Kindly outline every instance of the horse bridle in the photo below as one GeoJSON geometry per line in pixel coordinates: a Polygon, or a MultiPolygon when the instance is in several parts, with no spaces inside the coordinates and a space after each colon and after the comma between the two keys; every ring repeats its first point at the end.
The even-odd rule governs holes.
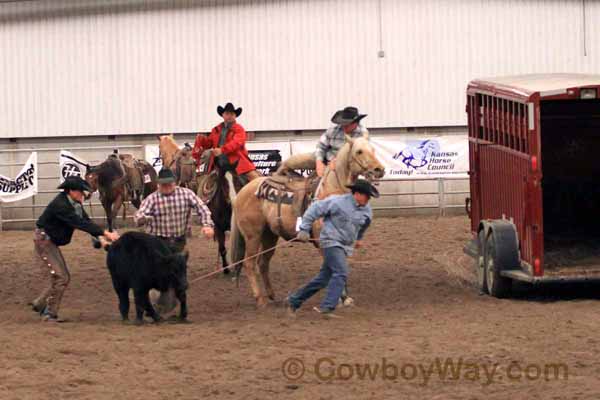
{"type": "MultiPolygon", "coordinates": [[[[354,144],[353,140],[350,145],[350,151],[351,155],[350,162],[354,162],[361,168],[361,172],[364,172],[366,177],[370,181],[373,179],[372,174],[373,173],[369,172],[368,166],[363,163],[352,154],[352,149],[354,145],[354,144]]],[[[334,168],[333,172],[336,178],[336,180],[340,188],[342,189],[346,186],[341,182],[339,175],[336,168],[335,170],[334,168]]],[[[331,169],[327,170],[331,172],[331,169]]]]}

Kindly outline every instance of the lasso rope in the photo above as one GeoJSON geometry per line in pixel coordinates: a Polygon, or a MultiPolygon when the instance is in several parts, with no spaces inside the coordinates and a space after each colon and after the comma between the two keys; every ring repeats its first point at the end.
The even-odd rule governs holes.
{"type": "MultiPolygon", "coordinates": [[[[286,246],[298,240],[297,238],[294,238],[277,245],[265,250],[259,252],[251,256],[245,258],[232,264],[230,264],[225,267],[223,267],[209,273],[193,279],[189,282],[190,284],[207,278],[237,265],[242,264],[246,261],[260,256],[261,255],[286,246]]],[[[310,242],[314,242],[318,241],[318,239],[309,239],[310,242]]]]}

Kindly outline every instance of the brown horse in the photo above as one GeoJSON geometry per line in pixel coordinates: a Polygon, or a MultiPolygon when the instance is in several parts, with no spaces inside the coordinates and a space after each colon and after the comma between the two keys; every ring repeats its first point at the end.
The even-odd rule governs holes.
{"type": "Polygon", "coordinates": [[[148,162],[134,159],[131,156],[112,154],[102,163],[96,166],[88,166],[85,179],[90,185],[93,191],[99,190],[100,199],[107,218],[108,230],[113,231],[114,221],[121,207],[125,201],[130,201],[134,207],[139,208],[142,200],[157,189],[157,175],[155,170],[148,162]]]}
{"type": "Polygon", "coordinates": [[[188,188],[197,193],[198,187],[196,176],[196,170],[197,166],[196,162],[192,156],[192,148],[187,142],[182,149],[175,141],[172,135],[163,135],[157,137],[159,142],[159,153],[164,167],[171,169],[177,178],[177,184],[182,187],[188,188]]]}
{"type": "MultiPolygon", "coordinates": [[[[269,277],[269,263],[276,250],[269,251],[259,256],[257,261],[255,254],[273,248],[277,243],[279,237],[289,240],[296,236],[297,215],[289,204],[280,204],[261,198],[256,194],[260,186],[267,178],[261,178],[252,181],[239,192],[234,202],[231,241],[232,262],[239,262],[245,257],[243,268],[248,278],[258,306],[263,306],[267,304],[269,299],[274,300],[275,296],[269,277]],[[258,283],[255,266],[257,262],[264,286],[264,291],[258,283]]],[[[343,194],[349,191],[346,185],[353,183],[361,173],[369,178],[381,178],[384,174],[384,167],[375,155],[374,149],[369,142],[367,136],[353,139],[347,136],[345,144],[337,155],[335,170],[326,169],[317,194],[320,199],[336,194],[343,194]]],[[[313,237],[317,239],[320,228],[316,223],[313,229],[313,237]]]]}

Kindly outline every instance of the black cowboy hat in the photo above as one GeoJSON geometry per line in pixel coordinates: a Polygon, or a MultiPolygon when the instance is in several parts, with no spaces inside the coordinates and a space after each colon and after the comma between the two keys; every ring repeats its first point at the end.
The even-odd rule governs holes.
{"type": "Polygon", "coordinates": [[[371,184],[371,183],[364,179],[357,179],[353,185],[347,185],[347,187],[351,189],[352,193],[358,192],[366,195],[370,197],[377,198],[380,196],[378,191],[376,187],[371,184]]]}
{"type": "Polygon", "coordinates": [[[226,107],[218,106],[217,109],[217,113],[221,116],[222,116],[224,112],[232,112],[236,114],[236,118],[240,116],[242,112],[242,108],[240,107],[236,109],[234,105],[230,102],[229,102],[224,106],[226,107]]]}
{"type": "Polygon", "coordinates": [[[157,183],[160,184],[167,184],[176,182],[176,178],[172,170],[168,168],[163,168],[159,171],[157,183]]]}
{"type": "Polygon", "coordinates": [[[352,106],[350,106],[336,112],[333,116],[331,120],[334,124],[342,125],[346,125],[350,124],[354,122],[358,122],[367,116],[367,114],[360,114],[357,108],[352,106]]]}
{"type": "Polygon", "coordinates": [[[83,191],[91,192],[92,190],[89,184],[85,180],[80,177],[76,176],[66,177],[65,181],[58,186],[58,189],[71,190],[75,190],[85,192],[83,191]]]}

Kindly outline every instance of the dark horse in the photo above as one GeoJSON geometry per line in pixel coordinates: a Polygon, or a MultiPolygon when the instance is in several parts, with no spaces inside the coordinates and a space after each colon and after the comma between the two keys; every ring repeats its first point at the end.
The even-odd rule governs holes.
{"type": "Polygon", "coordinates": [[[225,232],[231,231],[232,205],[232,199],[235,195],[234,180],[240,179],[235,174],[235,169],[237,164],[231,165],[225,157],[216,157],[214,167],[212,172],[199,178],[198,195],[206,204],[211,212],[212,219],[215,225],[214,230],[215,231],[214,240],[218,242],[218,250],[221,258],[223,271],[224,274],[229,274],[227,255],[227,251],[225,243],[225,232]]]}
{"type": "Polygon", "coordinates": [[[93,191],[98,190],[100,195],[100,200],[105,211],[109,230],[112,231],[114,226],[113,222],[124,202],[129,200],[134,207],[139,208],[142,200],[157,189],[157,174],[153,167],[145,161],[137,160],[133,160],[132,164],[127,165],[115,154],[108,156],[106,161],[96,166],[89,166],[85,178],[90,185],[93,191]]]}

